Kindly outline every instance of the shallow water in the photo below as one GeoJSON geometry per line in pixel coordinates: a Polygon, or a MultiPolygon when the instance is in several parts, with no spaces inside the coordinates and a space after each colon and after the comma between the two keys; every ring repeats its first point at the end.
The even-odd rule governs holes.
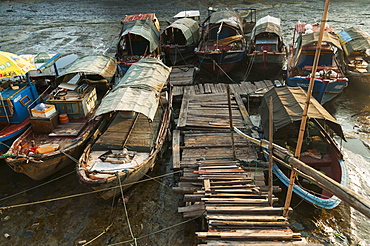
{"type": "MultiPolygon", "coordinates": [[[[294,24],[320,22],[325,1],[312,0],[308,1],[240,1],[160,1],[149,0],[145,1],[92,0],[79,2],[70,0],[60,1],[24,0],[22,1],[0,1],[0,31],[1,35],[0,50],[21,54],[34,54],[41,52],[68,54],[75,53],[82,55],[100,52],[113,53],[120,29],[120,21],[128,14],[155,12],[161,23],[168,20],[180,10],[201,10],[202,19],[206,18],[207,6],[228,7],[256,7],[258,18],[269,15],[281,18],[286,44],[291,42],[294,24]]],[[[171,187],[176,185],[177,175],[171,174],[156,181],[143,182],[135,186],[127,192],[128,199],[127,208],[133,235],[130,234],[123,204],[112,204],[97,198],[94,193],[67,199],[5,210],[0,215],[2,227],[0,235],[0,245],[75,245],[81,241],[88,241],[99,235],[112,223],[110,229],[93,242],[92,245],[109,245],[149,235],[138,240],[138,245],[196,245],[194,233],[200,226],[197,220],[179,224],[184,220],[177,210],[177,206],[183,206],[182,194],[172,194],[171,187]],[[10,235],[7,239],[5,233],[10,235]]],[[[344,144],[344,151],[350,174],[350,188],[369,199],[370,157],[369,148],[369,131],[370,103],[369,96],[349,86],[342,95],[326,106],[343,126],[348,142],[344,144]]],[[[370,236],[368,232],[370,221],[361,214],[342,203],[338,208],[328,211],[313,208],[299,200],[293,200],[292,205],[294,211],[292,218],[294,229],[313,242],[320,242],[326,245],[370,245],[370,236]]],[[[72,166],[54,175],[48,181],[66,174],[71,174],[49,184],[30,191],[26,190],[44,183],[34,181],[23,175],[15,173],[0,161],[0,172],[3,177],[0,181],[0,206],[26,203],[76,194],[90,192],[78,182],[72,166]],[[21,194],[3,201],[4,197],[25,191],[21,194]]],[[[339,0],[330,2],[328,21],[338,31],[346,27],[354,26],[370,33],[370,21],[368,9],[368,0],[358,0],[354,2],[339,0]]],[[[153,177],[171,172],[170,165],[170,151],[165,159],[161,161],[149,175],[153,177]]]]}

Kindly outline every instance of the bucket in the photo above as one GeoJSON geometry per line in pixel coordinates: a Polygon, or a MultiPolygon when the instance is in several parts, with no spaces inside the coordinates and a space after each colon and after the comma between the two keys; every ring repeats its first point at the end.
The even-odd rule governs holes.
{"type": "Polygon", "coordinates": [[[121,113],[120,111],[120,115],[123,117],[121,118],[131,118],[135,116],[136,112],[134,111],[123,111],[121,113]]]}
{"type": "Polygon", "coordinates": [[[60,114],[59,116],[59,120],[60,124],[65,124],[69,123],[69,119],[67,114],[60,114]]]}

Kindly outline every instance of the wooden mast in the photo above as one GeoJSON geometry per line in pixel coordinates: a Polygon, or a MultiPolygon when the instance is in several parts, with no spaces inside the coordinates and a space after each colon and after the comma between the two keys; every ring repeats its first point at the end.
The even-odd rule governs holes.
{"type": "MultiPolygon", "coordinates": [[[[308,111],[313,88],[316,75],[316,72],[320,56],[321,50],[321,46],[323,38],[324,32],[330,0],[326,0],[325,4],[324,11],[321,23],[318,44],[317,42],[315,54],[309,85],[307,92],[307,94],[304,111],[302,117],[295,153],[295,158],[299,159],[301,151],[302,144],[305,131],[307,119],[307,115],[308,111]]],[[[287,217],[288,213],[288,209],[289,209],[292,196],[293,189],[296,173],[292,167],[290,178],[290,182],[288,188],[287,195],[284,208],[283,216],[287,217]]]]}

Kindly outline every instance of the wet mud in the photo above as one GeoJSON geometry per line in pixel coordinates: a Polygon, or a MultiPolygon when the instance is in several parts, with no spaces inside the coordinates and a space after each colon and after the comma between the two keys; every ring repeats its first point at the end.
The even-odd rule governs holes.
{"type": "MultiPolygon", "coordinates": [[[[171,152],[167,151],[164,157],[148,175],[152,177],[168,175],[154,180],[142,181],[125,192],[126,208],[122,202],[113,204],[112,201],[105,201],[78,182],[72,165],[44,181],[36,182],[21,174],[13,172],[4,162],[0,161],[0,206],[6,206],[31,203],[27,205],[2,210],[0,216],[1,229],[0,238],[0,245],[82,245],[92,240],[91,245],[135,245],[135,237],[138,245],[196,245],[195,231],[200,230],[201,225],[199,220],[187,221],[177,211],[178,206],[183,206],[182,195],[172,193],[171,187],[176,185],[179,174],[171,174],[171,152]],[[65,196],[73,196],[62,200],[53,200],[65,196]],[[49,199],[50,201],[37,204],[32,203],[49,199]]],[[[257,9],[257,19],[269,14],[281,19],[286,45],[291,42],[294,24],[320,22],[325,1],[314,0],[308,1],[275,1],[271,0],[229,1],[168,1],[141,0],[133,1],[105,0],[73,1],[39,0],[0,0],[0,29],[1,35],[0,50],[21,54],[36,54],[40,52],[85,55],[95,53],[104,53],[114,55],[115,47],[121,27],[120,22],[126,15],[132,14],[154,12],[162,24],[173,19],[170,18],[181,10],[200,10],[202,20],[206,17],[208,7],[252,7],[257,9]]],[[[369,95],[350,86],[339,97],[325,106],[338,120],[342,125],[349,141],[343,146],[349,168],[351,188],[369,199],[370,193],[368,182],[370,174],[369,130],[370,104],[369,95]]],[[[343,203],[335,209],[327,211],[315,208],[298,199],[294,199],[292,205],[294,212],[291,217],[293,229],[308,238],[309,242],[318,242],[327,245],[370,245],[370,235],[368,234],[369,220],[343,203]]],[[[370,20],[368,10],[368,0],[358,0],[353,2],[340,0],[332,0],[329,8],[328,21],[337,32],[346,27],[354,26],[370,33],[370,20]]],[[[284,201],[284,190],[280,195],[280,202],[284,201]]]]}

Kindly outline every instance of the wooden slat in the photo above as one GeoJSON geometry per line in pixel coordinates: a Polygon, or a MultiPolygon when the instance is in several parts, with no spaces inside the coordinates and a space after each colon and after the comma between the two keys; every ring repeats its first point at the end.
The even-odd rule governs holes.
{"type": "Polygon", "coordinates": [[[179,169],[180,167],[180,131],[178,130],[174,130],[173,133],[172,151],[173,159],[173,168],[175,169],[179,169]]]}
{"type": "Polygon", "coordinates": [[[178,123],[178,127],[184,127],[186,124],[187,115],[189,100],[191,93],[190,89],[187,87],[185,87],[182,101],[180,113],[178,123]]]}

